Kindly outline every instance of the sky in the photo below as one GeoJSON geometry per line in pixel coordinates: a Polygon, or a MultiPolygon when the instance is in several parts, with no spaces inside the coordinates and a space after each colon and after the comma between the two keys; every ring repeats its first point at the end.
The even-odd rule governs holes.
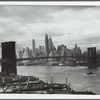
{"type": "Polygon", "coordinates": [[[52,38],[53,42],[56,47],[61,44],[65,44],[67,47],[68,48],[74,48],[75,43],[83,49],[85,49],[88,47],[95,47],[100,48],[100,7],[98,6],[71,6],[65,5],[67,6],[61,5],[63,6],[55,5],[56,6],[51,5],[47,6],[48,5],[38,5],[40,6],[30,5],[26,6],[26,5],[21,6],[15,5],[9,6],[5,5],[0,5],[0,43],[3,42],[12,41],[16,41],[17,44],[21,44],[24,47],[32,47],[32,39],[35,39],[36,45],[37,48],[40,45],[44,45],[45,43],[45,35],[46,33],[52,38]]]}

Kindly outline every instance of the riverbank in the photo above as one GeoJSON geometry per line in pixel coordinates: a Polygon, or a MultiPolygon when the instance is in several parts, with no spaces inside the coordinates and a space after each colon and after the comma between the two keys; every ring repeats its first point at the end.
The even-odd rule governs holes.
{"type": "MultiPolygon", "coordinates": [[[[91,91],[76,91],[71,88],[70,84],[65,83],[67,84],[65,84],[53,83],[53,78],[51,75],[51,83],[47,83],[43,81],[36,77],[31,76],[27,76],[15,75],[11,74],[13,75],[7,76],[6,75],[0,76],[0,93],[13,94],[20,94],[18,93],[23,94],[96,94],[91,91]]],[[[67,80],[66,81],[67,83],[67,80]]]]}

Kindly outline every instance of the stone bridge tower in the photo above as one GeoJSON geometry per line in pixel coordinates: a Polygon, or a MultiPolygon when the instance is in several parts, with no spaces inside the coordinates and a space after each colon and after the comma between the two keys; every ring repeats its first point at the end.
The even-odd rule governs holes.
{"type": "Polygon", "coordinates": [[[14,73],[16,76],[17,72],[16,63],[16,59],[15,46],[15,42],[13,41],[9,42],[3,42],[2,45],[2,59],[6,59],[9,61],[7,62],[2,62],[2,66],[1,70],[2,72],[6,72],[7,75],[10,75],[10,73],[14,73]]]}
{"type": "Polygon", "coordinates": [[[88,48],[88,58],[89,56],[88,61],[88,68],[97,68],[97,60],[96,47],[90,47],[92,48],[88,48]]]}

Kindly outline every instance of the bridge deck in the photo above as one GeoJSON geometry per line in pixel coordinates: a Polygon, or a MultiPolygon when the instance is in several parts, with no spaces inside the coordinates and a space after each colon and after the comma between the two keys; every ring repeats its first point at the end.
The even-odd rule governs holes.
{"type": "MultiPolygon", "coordinates": [[[[16,58],[16,62],[17,61],[30,60],[40,59],[44,59],[57,58],[78,58],[76,59],[81,58],[91,58],[93,57],[85,56],[51,56],[49,57],[38,57],[26,58],[16,58]]],[[[0,62],[8,62],[10,60],[6,59],[0,59],[0,62]]],[[[100,57],[96,57],[96,58],[100,58],[100,57]]]]}

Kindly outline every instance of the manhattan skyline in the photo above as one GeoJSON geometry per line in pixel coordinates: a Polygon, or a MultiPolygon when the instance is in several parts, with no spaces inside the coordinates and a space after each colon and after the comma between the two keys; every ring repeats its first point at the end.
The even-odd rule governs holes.
{"type": "Polygon", "coordinates": [[[10,41],[14,41],[27,47],[32,47],[31,44],[32,39],[35,39],[36,43],[36,47],[40,46],[38,45],[43,45],[45,44],[44,39],[44,37],[46,33],[50,35],[54,44],[56,47],[61,44],[63,44],[67,46],[69,48],[73,48],[76,42],[80,47],[82,49],[86,48],[85,49],[90,46],[100,48],[100,43],[99,45],[100,39],[100,27],[99,29],[100,23],[100,7],[96,6],[89,6],[91,7],[85,6],[57,6],[59,5],[53,6],[34,6],[36,5],[30,6],[16,6],[12,5],[14,6],[0,6],[0,29],[1,27],[0,33],[1,37],[0,38],[0,42],[10,41]]]}

